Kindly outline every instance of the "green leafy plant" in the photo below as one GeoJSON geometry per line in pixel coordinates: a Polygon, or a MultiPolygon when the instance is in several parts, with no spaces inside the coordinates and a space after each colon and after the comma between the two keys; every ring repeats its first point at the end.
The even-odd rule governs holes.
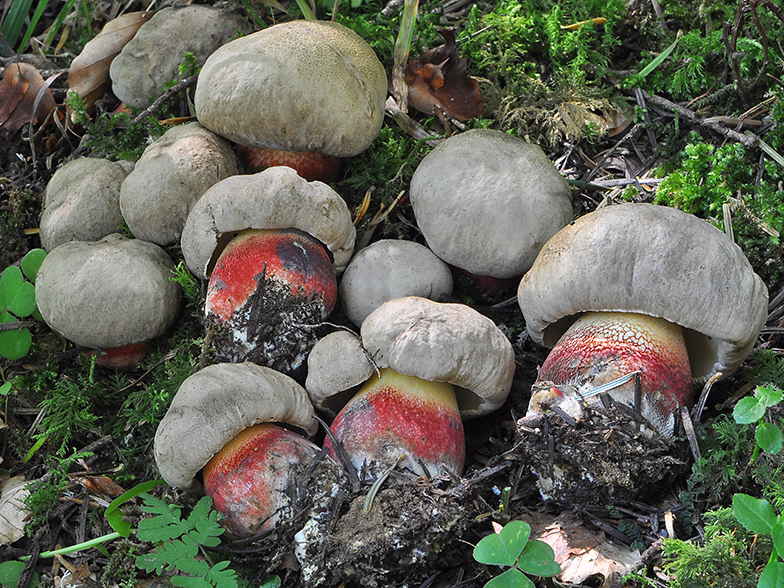
{"type": "Polygon", "coordinates": [[[32,335],[20,320],[31,317],[43,320],[36,306],[34,285],[37,272],[46,255],[44,249],[34,249],[27,253],[21,263],[21,267],[15,266],[9,266],[0,275],[0,323],[16,323],[16,328],[0,331],[0,355],[8,359],[19,359],[27,355],[32,344],[32,335]]]}
{"type": "Polygon", "coordinates": [[[784,554],[784,516],[776,514],[772,506],[767,500],[755,498],[746,494],[738,493],[733,498],[733,511],[738,521],[746,528],[754,533],[764,536],[771,536],[773,543],[773,548],[769,559],[759,578],[758,588],[779,588],[784,585],[784,563],[779,555],[784,554]]]}
{"type": "Polygon", "coordinates": [[[534,588],[534,584],[525,574],[546,577],[553,576],[561,571],[560,567],[554,560],[554,553],[551,547],[542,541],[530,538],[531,528],[529,524],[523,521],[512,521],[503,527],[499,533],[486,536],[479,541],[473,550],[473,557],[479,563],[502,566],[508,569],[485,584],[485,588],[534,588]]]}
{"type": "Polygon", "coordinates": [[[186,519],[182,519],[180,506],[170,504],[150,495],[143,495],[144,503],[141,510],[156,516],[140,521],[136,536],[141,540],[159,544],[155,552],[139,556],[136,561],[137,566],[149,572],[180,571],[186,574],[173,576],[170,580],[173,585],[189,588],[236,588],[238,584],[236,573],[233,569],[228,569],[229,561],[221,561],[213,565],[204,547],[216,547],[225,529],[218,523],[218,512],[211,509],[212,499],[206,495],[199,501],[186,519]],[[201,553],[203,559],[196,558],[201,553]]]}
{"type": "Polygon", "coordinates": [[[756,423],[755,438],[755,447],[750,461],[754,463],[761,449],[773,455],[781,451],[784,440],[781,429],[775,423],[763,422],[768,409],[780,403],[784,397],[784,391],[775,387],[758,386],[755,390],[754,395],[745,397],[738,402],[733,411],[733,418],[737,424],[751,424],[756,423]]]}

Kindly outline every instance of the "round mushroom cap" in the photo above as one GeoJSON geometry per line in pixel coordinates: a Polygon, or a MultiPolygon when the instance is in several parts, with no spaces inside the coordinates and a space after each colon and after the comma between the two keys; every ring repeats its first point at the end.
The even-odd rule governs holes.
{"type": "Polygon", "coordinates": [[[68,162],[54,174],[48,184],[44,194],[44,208],[40,223],[40,239],[45,250],[50,251],[59,245],[73,240],[82,241],[96,241],[118,230],[122,223],[119,201],[120,187],[132,166],[124,163],[115,163],[105,159],[89,158],[82,158],[68,162]]]}
{"type": "Polygon", "coordinates": [[[340,330],[329,334],[319,340],[311,350],[307,360],[308,371],[305,387],[315,407],[333,417],[346,403],[358,388],[373,375],[374,369],[366,353],[358,336],[349,331],[340,330]]]}
{"type": "Polygon", "coordinates": [[[400,240],[380,240],[369,245],[356,254],[347,267],[340,284],[340,297],[345,314],[355,325],[360,326],[367,316],[386,301],[407,296],[419,296],[436,300],[452,294],[453,280],[449,267],[426,247],[415,242],[400,240]]]}
{"type": "Polygon", "coordinates": [[[428,245],[437,256],[450,264],[474,274],[502,279],[520,276],[530,268],[539,250],[550,237],[573,219],[570,189],[566,181],[539,147],[497,130],[472,130],[452,136],[443,141],[424,158],[415,171],[410,184],[410,199],[418,225],[423,233],[428,245]]]}
{"type": "Polygon", "coordinates": [[[146,108],[163,89],[167,82],[180,79],[179,67],[186,51],[192,53],[198,64],[203,64],[209,55],[222,45],[231,41],[238,31],[246,31],[248,27],[245,20],[240,14],[204,5],[172,6],[161,9],[142,25],[132,40],[125,45],[120,53],[111,63],[109,70],[113,93],[125,103],[138,108],[146,108]]]}
{"type": "MultiPolygon", "coordinates": [[[[420,297],[410,296],[386,302],[366,318],[361,327],[362,351],[366,363],[379,368],[389,367],[400,373],[430,381],[447,382],[454,386],[461,415],[464,419],[477,417],[495,410],[501,406],[510,392],[515,368],[514,353],[511,343],[492,320],[463,304],[441,303],[420,297]]],[[[309,372],[308,380],[312,385],[308,389],[317,405],[330,409],[334,408],[325,396],[332,390],[337,394],[345,384],[338,378],[328,382],[322,374],[316,375],[309,372]]],[[[345,364],[352,373],[359,373],[361,360],[356,351],[348,353],[336,346],[330,360],[328,355],[319,358],[319,364],[335,367],[345,364]]],[[[329,348],[325,346],[323,352],[329,355],[329,348]]],[[[315,367],[309,361],[309,370],[315,367]]]]}
{"type": "Polygon", "coordinates": [[[115,233],[95,242],[72,241],[58,246],[47,255],[37,274],[35,291],[37,305],[46,323],[65,338],[79,345],[92,348],[113,348],[148,341],[162,334],[174,321],[178,312],[181,296],[180,286],[172,280],[173,262],[161,248],[151,243],[125,237],[115,233]]]}
{"type": "Polygon", "coordinates": [[[166,414],[159,424],[154,441],[154,455],[157,466],[163,478],[170,486],[197,493],[202,487],[196,475],[220,449],[244,429],[259,423],[272,422],[294,425],[309,435],[316,433],[318,424],[314,417],[314,410],[304,389],[291,378],[272,369],[251,363],[222,364],[210,365],[190,376],[181,384],[166,414]]]}
{"type": "Polygon", "coordinates": [[[237,232],[247,229],[298,229],[321,241],[331,253],[336,272],[343,272],[353,252],[356,233],[347,204],[331,187],[319,181],[308,182],[289,167],[275,166],[256,174],[232,176],[217,183],[207,190],[195,204],[185,223],[181,240],[183,256],[192,273],[203,280],[207,278],[223,245],[237,232]]]}
{"type": "Polygon", "coordinates": [[[703,381],[719,371],[725,377],[737,368],[750,352],[767,317],[768,292],[739,247],[721,231],[699,218],[676,209],[648,204],[618,204],[585,215],[556,234],[543,248],[533,266],[523,278],[518,289],[518,301],[526,321],[528,332],[534,341],[552,347],[577,316],[587,311],[615,311],[641,313],[665,319],[683,327],[694,379],[703,381]]]}
{"type": "Polygon", "coordinates": [[[364,151],[377,136],[383,122],[387,85],[385,70],[370,46],[355,32],[335,22],[297,20],[272,26],[228,43],[215,52],[206,62],[200,73],[194,97],[197,119],[205,127],[239,144],[291,151],[315,151],[338,157],[350,157],[364,151]]]}
{"type": "Polygon", "coordinates": [[[194,122],[174,127],[146,148],[135,167],[122,184],[120,191],[119,202],[124,220],[135,237],[164,246],[178,242],[184,225],[191,208],[207,189],[222,179],[239,173],[236,157],[229,142],[194,122]]]}

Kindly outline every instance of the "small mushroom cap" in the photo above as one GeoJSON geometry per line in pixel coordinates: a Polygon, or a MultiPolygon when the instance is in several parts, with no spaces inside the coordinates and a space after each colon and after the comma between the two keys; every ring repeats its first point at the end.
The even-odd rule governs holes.
{"type": "Polygon", "coordinates": [[[424,158],[417,168],[411,180],[410,197],[417,223],[432,251],[446,262],[476,275],[503,279],[521,276],[533,263],[539,250],[550,237],[573,219],[570,190],[566,181],[539,147],[497,130],[472,130],[452,136],[443,141],[424,158]]]}
{"type": "Polygon", "coordinates": [[[170,6],[157,11],[148,22],[144,23],[133,38],[111,62],[109,70],[114,94],[125,103],[138,108],[146,108],[163,89],[164,85],[174,79],[180,79],[179,68],[185,52],[192,53],[199,64],[203,64],[209,55],[222,45],[231,41],[238,31],[246,31],[248,27],[245,20],[240,14],[205,5],[170,6]]]}
{"type": "Polygon", "coordinates": [[[420,296],[436,300],[452,294],[453,280],[449,267],[426,247],[415,242],[391,239],[374,242],[357,253],[347,267],[340,285],[340,296],[345,314],[355,325],[360,326],[367,316],[386,301],[407,296],[420,296]]]}
{"type": "Polygon", "coordinates": [[[222,179],[239,173],[236,157],[228,142],[195,122],[174,127],[146,148],[135,167],[122,184],[120,191],[119,202],[123,217],[135,237],[164,246],[178,242],[184,225],[191,208],[207,189],[222,179]]]}
{"type": "Polygon", "coordinates": [[[739,366],[750,352],[767,316],[768,295],[766,286],[755,273],[741,250],[722,232],[705,221],[676,209],[648,204],[621,204],[603,208],[582,217],[556,234],[543,248],[533,266],[523,278],[518,290],[518,301],[526,321],[529,334],[534,341],[552,347],[577,316],[586,311],[615,311],[640,313],[666,319],[683,327],[694,379],[701,381],[720,371],[725,377],[739,366]]]}
{"type": "Polygon", "coordinates": [[[116,163],[105,159],[91,158],[81,158],[69,162],[55,172],[48,184],[44,194],[44,210],[40,222],[40,237],[44,249],[50,251],[59,245],[73,240],[82,241],[96,241],[118,230],[122,222],[119,200],[120,187],[133,164],[116,163]]]}
{"type": "Polygon", "coordinates": [[[323,243],[331,251],[336,272],[343,272],[353,252],[356,233],[347,204],[331,187],[318,181],[307,182],[289,167],[275,166],[257,174],[232,176],[217,183],[207,190],[195,204],[184,225],[181,241],[183,255],[190,270],[199,278],[207,279],[219,251],[219,239],[226,233],[231,237],[234,233],[247,229],[296,229],[306,232],[323,243]]]}
{"type": "Polygon", "coordinates": [[[250,363],[211,365],[187,378],[179,388],[166,414],[159,424],[155,437],[154,450],[155,461],[164,480],[171,486],[192,492],[198,492],[202,486],[195,476],[221,448],[241,431],[255,424],[267,422],[285,423],[296,426],[311,435],[316,432],[319,423],[313,418],[314,410],[304,389],[291,378],[272,369],[250,363]]]}
{"type": "Polygon", "coordinates": [[[115,233],[95,242],[74,241],[60,245],[48,254],[38,271],[35,288],[37,305],[46,323],[54,330],[73,343],[92,348],[114,348],[148,341],[164,333],[176,318],[181,300],[181,288],[171,279],[174,265],[170,257],[158,246],[148,242],[128,238],[115,233]]]}
{"type": "Polygon", "coordinates": [[[364,151],[377,136],[383,122],[387,85],[387,78],[383,67],[370,46],[355,32],[335,22],[297,20],[272,26],[224,45],[208,59],[200,73],[194,99],[197,118],[207,128],[239,144],[291,151],[315,151],[338,157],[350,157],[364,151]]]}
{"type": "Polygon", "coordinates": [[[374,370],[358,336],[349,331],[339,330],[325,336],[316,343],[307,358],[308,371],[305,387],[315,407],[333,417],[359,387],[373,375],[374,370]]]}
{"type": "MultiPolygon", "coordinates": [[[[378,368],[389,367],[400,373],[430,381],[448,382],[454,386],[462,418],[473,418],[493,411],[501,406],[510,392],[515,368],[513,346],[493,321],[465,305],[435,302],[425,298],[410,296],[386,302],[366,318],[361,327],[362,345],[367,364],[372,359],[378,368]]],[[[309,382],[320,381],[314,402],[332,408],[326,398],[322,399],[323,391],[333,390],[337,393],[340,386],[309,374],[309,382]]],[[[345,361],[348,370],[358,374],[359,355],[345,353],[346,359],[337,351],[332,356],[333,367],[345,361]]]]}

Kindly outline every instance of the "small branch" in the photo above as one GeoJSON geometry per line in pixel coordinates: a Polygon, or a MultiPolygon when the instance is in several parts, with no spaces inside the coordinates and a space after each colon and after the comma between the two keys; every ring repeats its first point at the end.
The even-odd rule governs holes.
{"type": "Polygon", "coordinates": [[[194,86],[198,79],[198,74],[197,74],[179,82],[162,93],[151,105],[141,112],[132,120],[132,124],[135,125],[139,124],[143,119],[149,116],[167,100],[171,96],[187,88],[194,86]]]}
{"type": "Polygon", "coordinates": [[[642,94],[646,102],[660,108],[673,111],[683,118],[697,125],[710,130],[726,138],[734,140],[742,144],[748,148],[755,148],[759,143],[759,138],[754,135],[746,135],[725,127],[721,125],[703,118],[698,115],[693,111],[678,104],[661,97],[647,94],[644,90],[642,94]]]}
{"type": "Polygon", "coordinates": [[[14,321],[12,322],[0,323],[0,332],[15,330],[20,330],[26,328],[31,328],[35,325],[35,321],[14,321]]]}

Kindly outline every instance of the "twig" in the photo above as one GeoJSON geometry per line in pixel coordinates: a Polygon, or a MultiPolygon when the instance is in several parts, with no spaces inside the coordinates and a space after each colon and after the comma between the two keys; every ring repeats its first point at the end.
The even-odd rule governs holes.
{"type": "Polygon", "coordinates": [[[20,330],[26,328],[30,328],[35,325],[35,321],[11,321],[13,322],[0,323],[0,332],[8,331],[13,330],[20,330]]]}
{"type": "Polygon", "coordinates": [[[611,588],[621,588],[626,585],[625,578],[627,575],[641,570],[648,567],[653,560],[661,554],[662,550],[662,540],[660,539],[656,541],[642,553],[640,557],[631,568],[628,569],[624,575],[612,584],[611,588]]]}
{"type": "Polygon", "coordinates": [[[759,138],[754,135],[746,135],[712,122],[699,116],[693,111],[659,96],[647,94],[644,90],[641,90],[642,95],[647,103],[652,104],[661,108],[673,111],[683,118],[697,125],[710,130],[726,138],[734,140],[742,144],[748,148],[755,148],[759,143],[759,138]]]}
{"type": "Polygon", "coordinates": [[[171,96],[187,88],[194,86],[198,79],[198,73],[184,80],[182,80],[162,93],[153,103],[140,113],[132,120],[132,124],[135,125],[139,124],[143,119],[149,116],[167,100],[171,96]]]}

